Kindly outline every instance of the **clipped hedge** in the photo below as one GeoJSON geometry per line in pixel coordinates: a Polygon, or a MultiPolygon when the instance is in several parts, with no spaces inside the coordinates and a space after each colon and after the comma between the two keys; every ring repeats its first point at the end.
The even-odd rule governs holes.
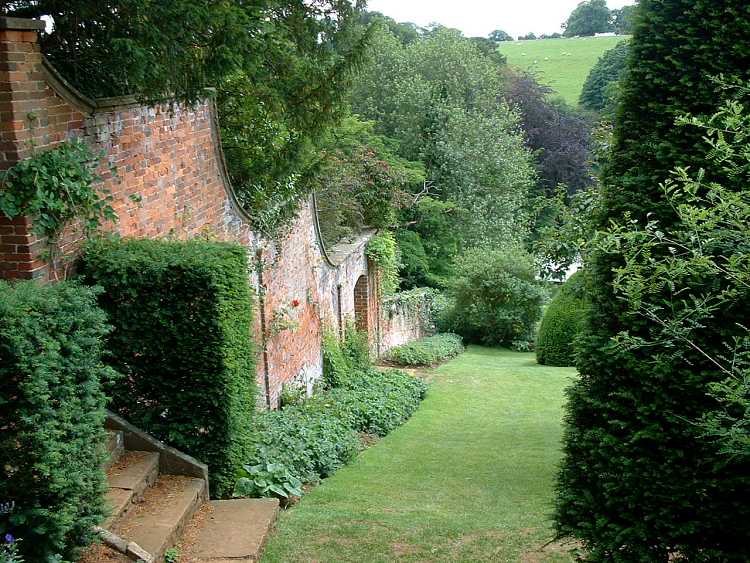
{"type": "Polygon", "coordinates": [[[0,504],[0,534],[16,537],[19,553],[29,561],[48,561],[58,556],[66,560],[76,560],[77,549],[92,541],[91,527],[101,522],[105,513],[103,498],[106,482],[101,466],[104,460],[104,423],[106,398],[100,383],[110,381],[115,373],[102,362],[103,340],[108,331],[106,315],[96,305],[96,291],[70,282],[41,286],[28,281],[12,285],[0,281],[0,504]]]}
{"type": "Polygon", "coordinates": [[[248,424],[255,407],[255,381],[253,348],[251,343],[252,297],[248,279],[248,259],[245,249],[238,245],[205,241],[99,240],[87,245],[81,267],[86,282],[104,287],[99,303],[108,313],[114,329],[108,341],[112,365],[125,375],[112,387],[112,407],[127,419],[160,439],[208,464],[210,470],[212,495],[222,497],[231,493],[236,473],[249,454],[251,437],[248,424]]]}
{"type": "Polygon", "coordinates": [[[455,357],[464,351],[463,340],[461,336],[450,333],[442,333],[393,348],[387,353],[387,360],[402,366],[428,366],[435,365],[455,357]]]}
{"type": "Polygon", "coordinates": [[[536,342],[536,352],[538,364],[566,367],[575,365],[574,341],[584,328],[588,304],[585,298],[584,273],[579,271],[571,277],[561,288],[546,310],[539,329],[536,342]]]}

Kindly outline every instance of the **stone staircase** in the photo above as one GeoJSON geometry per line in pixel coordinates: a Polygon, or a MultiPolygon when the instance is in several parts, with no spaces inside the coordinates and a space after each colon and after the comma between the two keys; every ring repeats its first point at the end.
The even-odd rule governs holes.
{"type": "Polygon", "coordinates": [[[265,540],[275,521],[279,507],[277,499],[242,499],[222,501],[208,501],[208,468],[196,460],[163,444],[111,414],[108,420],[108,461],[105,467],[108,480],[107,500],[112,513],[100,529],[102,544],[92,546],[84,552],[80,563],[125,563],[130,561],[163,562],[166,554],[178,554],[178,563],[221,563],[259,560],[265,540]]]}

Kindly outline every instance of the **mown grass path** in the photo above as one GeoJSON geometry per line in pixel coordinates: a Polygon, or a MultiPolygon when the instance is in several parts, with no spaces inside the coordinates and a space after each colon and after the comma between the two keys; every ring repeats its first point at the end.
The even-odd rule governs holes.
{"type": "Polygon", "coordinates": [[[563,391],[575,375],[575,370],[537,366],[533,355],[471,346],[463,356],[429,373],[433,382],[426,400],[412,419],[307,495],[298,506],[283,513],[266,550],[264,561],[374,562],[385,561],[570,561],[562,549],[540,547],[551,538],[550,515],[552,508],[554,478],[560,450],[563,391]]]}

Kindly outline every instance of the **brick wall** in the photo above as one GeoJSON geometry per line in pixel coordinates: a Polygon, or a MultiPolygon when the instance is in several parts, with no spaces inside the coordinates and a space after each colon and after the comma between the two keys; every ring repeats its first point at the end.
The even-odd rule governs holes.
{"type": "MultiPolygon", "coordinates": [[[[238,207],[224,167],[214,104],[209,99],[193,108],[141,105],[131,98],[92,100],[75,91],[47,64],[39,50],[37,34],[44,24],[34,21],[0,17],[0,170],[6,169],[35,151],[49,148],[66,139],[80,138],[106,155],[101,170],[105,188],[111,192],[118,222],[104,227],[125,237],[161,237],[188,238],[203,234],[246,245],[253,260],[249,274],[259,296],[254,339],[259,343],[258,378],[266,404],[275,408],[284,383],[293,382],[311,387],[322,371],[321,335],[324,325],[338,330],[355,313],[355,283],[363,278],[360,294],[368,302],[362,328],[367,328],[373,353],[378,353],[383,335],[379,305],[377,272],[368,263],[364,250],[373,231],[327,252],[322,247],[313,200],[303,205],[294,224],[277,240],[266,240],[251,229],[251,219],[238,207]]],[[[0,215],[0,278],[54,280],[66,273],[52,271],[41,258],[46,243],[33,235],[29,218],[10,220],[0,215]]],[[[62,252],[74,257],[83,237],[74,224],[62,235],[62,252]]]]}

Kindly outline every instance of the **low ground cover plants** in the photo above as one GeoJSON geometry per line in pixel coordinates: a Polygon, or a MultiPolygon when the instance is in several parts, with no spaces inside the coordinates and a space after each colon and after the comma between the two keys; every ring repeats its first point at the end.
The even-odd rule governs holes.
{"type": "Polygon", "coordinates": [[[394,370],[379,373],[369,362],[365,338],[349,327],[342,342],[331,332],[324,339],[324,386],[308,399],[297,400],[280,410],[262,413],[256,416],[252,425],[252,452],[242,470],[234,491],[235,495],[256,497],[272,495],[284,499],[302,495],[302,484],[314,483],[332,474],[355,457],[363,446],[363,437],[367,435],[384,436],[405,422],[416,411],[427,390],[425,383],[402,372],[394,370]]]}
{"type": "Polygon", "coordinates": [[[389,351],[388,360],[396,364],[404,366],[430,366],[438,364],[455,357],[464,351],[463,340],[461,336],[450,333],[442,333],[399,346],[389,351]]]}

